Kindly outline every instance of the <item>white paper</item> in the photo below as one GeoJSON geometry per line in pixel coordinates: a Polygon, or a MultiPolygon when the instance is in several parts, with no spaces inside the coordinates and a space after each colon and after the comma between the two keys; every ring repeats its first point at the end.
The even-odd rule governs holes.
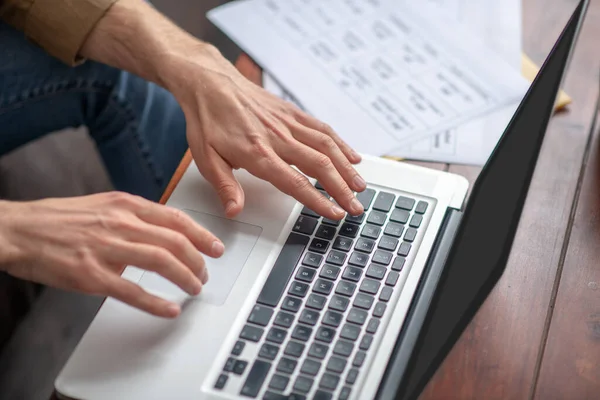
{"type": "Polygon", "coordinates": [[[513,103],[521,98],[528,83],[501,57],[484,46],[480,39],[474,38],[460,26],[441,16],[438,10],[427,10],[426,17],[422,13],[428,6],[411,7],[392,1],[326,0],[247,0],[230,3],[211,11],[208,17],[300,101],[307,111],[330,124],[351,146],[365,153],[379,155],[389,154],[420,138],[428,137],[466,121],[513,103]]]}

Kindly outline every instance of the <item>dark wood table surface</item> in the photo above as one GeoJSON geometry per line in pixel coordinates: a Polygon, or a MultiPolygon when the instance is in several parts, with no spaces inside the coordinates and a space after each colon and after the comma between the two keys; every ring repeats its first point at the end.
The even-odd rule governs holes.
{"type": "MultiPolygon", "coordinates": [[[[506,271],[425,390],[421,399],[471,399],[475,400],[508,399],[600,399],[600,147],[598,129],[594,122],[597,113],[596,102],[599,95],[600,47],[600,0],[592,1],[563,88],[572,97],[572,104],[551,119],[506,271]]],[[[544,60],[579,0],[523,0],[523,50],[539,66],[544,60]]],[[[481,168],[466,166],[416,162],[427,167],[449,171],[463,175],[473,182],[481,168]]],[[[237,66],[249,79],[261,83],[261,71],[246,55],[238,59],[237,66]]],[[[178,178],[191,159],[188,152],[162,201],[166,201],[178,178]]]]}

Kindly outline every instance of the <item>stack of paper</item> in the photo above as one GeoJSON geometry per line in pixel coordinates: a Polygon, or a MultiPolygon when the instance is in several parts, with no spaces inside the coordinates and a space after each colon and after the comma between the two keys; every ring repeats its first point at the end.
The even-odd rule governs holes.
{"type": "Polygon", "coordinates": [[[520,3],[514,0],[495,3],[487,0],[428,0],[415,7],[414,2],[386,0],[359,1],[355,0],[246,0],[227,4],[210,12],[208,17],[268,72],[264,86],[282,97],[294,100],[308,112],[330,124],[351,146],[365,153],[435,161],[483,164],[530,84],[520,75],[520,3]]]}

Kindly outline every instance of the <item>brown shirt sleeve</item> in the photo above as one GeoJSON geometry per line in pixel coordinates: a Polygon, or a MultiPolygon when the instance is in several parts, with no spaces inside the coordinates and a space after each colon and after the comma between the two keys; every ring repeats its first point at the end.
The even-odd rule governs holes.
{"type": "Polygon", "coordinates": [[[17,29],[24,32],[27,38],[41,47],[51,55],[70,65],[75,65],[83,60],[78,53],[88,35],[96,24],[110,7],[118,0],[0,0],[0,18],[17,29]]]}

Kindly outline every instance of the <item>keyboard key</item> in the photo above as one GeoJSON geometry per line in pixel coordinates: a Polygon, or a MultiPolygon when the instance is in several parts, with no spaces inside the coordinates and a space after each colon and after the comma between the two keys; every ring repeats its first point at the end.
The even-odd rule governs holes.
{"type": "Polygon", "coordinates": [[[387,286],[383,288],[379,298],[379,300],[386,302],[388,302],[392,296],[393,290],[391,287],[387,286]]]}
{"type": "Polygon", "coordinates": [[[381,239],[378,244],[378,248],[392,252],[394,252],[395,251],[397,247],[399,242],[398,239],[387,236],[384,235],[381,239]]]}
{"type": "Polygon", "coordinates": [[[321,224],[318,228],[314,236],[324,239],[328,240],[332,240],[335,236],[336,230],[335,228],[329,225],[321,224]]]}
{"type": "Polygon", "coordinates": [[[359,291],[360,290],[361,292],[368,293],[374,295],[378,292],[380,286],[380,282],[369,279],[366,279],[362,281],[359,291]]]}
{"type": "Polygon", "coordinates": [[[383,226],[385,224],[387,216],[383,213],[378,211],[371,211],[367,219],[367,223],[379,226],[383,226]]]}
{"type": "Polygon", "coordinates": [[[413,228],[408,228],[405,233],[404,237],[404,241],[409,242],[413,242],[415,239],[417,234],[417,230],[413,228]]]}
{"type": "Polygon", "coordinates": [[[298,298],[289,296],[288,297],[287,295],[282,304],[282,309],[287,311],[296,312],[299,310],[302,303],[302,300],[298,298]]]}
{"type": "Polygon", "coordinates": [[[317,268],[319,267],[324,257],[318,254],[310,253],[306,253],[306,254],[302,262],[302,264],[310,267],[317,268]]]}
{"type": "Polygon", "coordinates": [[[312,357],[314,357],[318,359],[324,359],[328,351],[328,346],[323,344],[317,343],[312,343],[309,349],[308,355],[312,357]]]}
{"type": "Polygon", "coordinates": [[[414,207],[415,201],[416,200],[407,197],[401,196],[399,196],[396,202],[396,203],[395,207],[398,208],[410,211],[414,207]]]}
{"type": "MultiPolygon", "coordinates": [[[[308,393],[310,390],[313,384],[314,380],[310,378],[303,376],[298,376],[293,387],[293,390],[302,393],[308,393]]],[[[285,400],[286,400],[290,398],[286,397],[285,400]]]]}
{"type": "Polygon", "coordinates": [[[385,267],[380,265],[375,264],[371,264],[367,270],[366,275],[367,277],[376,279],[380,280],[383,279],[387,271],[385,267]]]}
{"type": "Polygon", "coordinates": [[[348,263],[355,266],[364,267],[367,265],[368,261],[368,255],[358,252],[353,252],[351,255],[348,263]]]}
{"type": "Polygon", "coordinates": [[[361,232],[361,236],[364,237],[371,239],[377,239],[381,233],[381,227],[367,224],[363,228],[361,232]]]}
{"type": "Polygon", "coordinates": [[[339,376],[328,373],[324,373],[319,383],[319,387],[323,389],[325,389],[333,391],[335,390],[339,382],[339,376]]]}
{"type": "Polygon", "coordinates": [[[385,311],[387,306],[385,303],[379,302],[377,303],[376,304],[373,312],[373,316],[378,318],[382,317],[385,311]]]}
{"type": "Polygon", "coordinates": [[[344,263],[346,259],[347,255],[344,253],[339,251],[333,250],[329,252],[329,253],[326,260],[327,263],[332,264],[338,266],[342,266],[344,263]]]}
{"type": "Polygon", "coordinates": [[[359,225],[362,224],[366,216],[366,214],[364,213],[358,216],[353,216],[349,214],[347,214],[345,221],[347,222],[354,223],[359,225]]]}
{"type": "Polygon", "coordinates": [[[336,287],[336,294],[339,294],[350,297],[352,296],[356,288],[356,284],[346,281],[340,281],[336,287]]]}
{"type": "Polygon", "coordinates": [[[331,291],[333,287],[333,282],[323,279],[319,278],[313,287],[313,291],[321,294],[328,295],[331,291]]]}
{"type": "Polygon", "coordinates": [[[386,279],[385,284],[389,286],[395,286],[399,278],[399,273],[394,271],[390,271],[386,279]]]}
{"type": "Polygon", "coordinates": [[[351,388],[347,386],[346,386],[342,388],[338,397],[338,400],[348,400],[350,397],[351,392],[351,388]]]}
{"type": "Polygon", "coordinates": [[[258,298],[257,303],[273,307],[277,306],[283,294],[297,264],[308,243],[309,238],[300,234],[291,233],[283,247],[264,285],[258,298]]]}
{"type": "Polygon", "coordinates": [[[397,254],[400,256],[404,256],[404,257],[408,256],[409,253],[411,248],[411,244],[407,242],[402,242],[400,245],[399,249],[397,254]]]}
{"type": "Polygon", "coordinates": [[[355,246],[355,249],[366,253],[370,253],[372,252],[375,245],[375,243],[373,240],[364,238],[359,238],[355,246]]]}
{"type": "Polygon", "coordinates": [[[329,304],[329,308],[337,311],[344,312],[347,308],[349,304],[349,299],[336,295],[334,295],[331,299],[329,304]]]}
{"type": "Polygon", "coordinates": [[[354,238],[358,236],[358,232],[360,228],[360,226],[355,224],[345,222],[340,229],[339,234],[350,238],[354,238]]]}
{"type": "Polygon", "coordinates": [[[363,325],[366,321],[368,314],[366,311],[353,307],[350,311],[347,317],[347,321],[350,322],[360,325],[363,325]]]}
{"type": "Polygon", "coordinates": [[[316,181],[315,184],[315,188],[321,191],[325,191],[325,189],[320,182],[316,181]]]}
{"type": "Polygon", "coordinates": [[[386,226],[385,231],[384,229],[384,234],[387,235],[394,237],[399,238],[401,237],[404,229],[404,226],[393,222],[389,222],[386,226]]]}
{"type": "Polygon", "coordinates": [[[409,225],[411,227],[415,228],[419,228],[422,222],[423,217],[421,216],[423,215],[415,214],[411,219],[409,225]]]}
{"type": "Polygon", "coordinates": [[[304,323],[308,325],[314,326],[317,322],[319,318],[319,312],[307,309],[306,309],[304,310],[303,310],[299,318],[299,322],[304,323]]]}
{"type": "Polygon", "coordinates": [[[346,357],[350,356],[354,348],[354,344],[350,342],[346,341],[339,339],[334,347],[333,352],[333,353],[342,356],[346,357]]]}
{"type": "Polygon", "coordinates": [[[362,270],[358,268],[349,266],[347,267],[346,267],[342,276],[343,279],[349,280],[354,282],[358,282],[360,279],[362,275],[362,270]]]}
{"type": "Polygon", "coordinates": [[[342,373],[345,368],[346,364],[347,363],[345,359],[338,357],[332,356],[329,360],[327,364],[326,369],[331,372],[340,373],[342,373]]]}
{"type": "Polygon", "coordinates": [[[236,359],[232,357],[229,357],[226,362],[223,368],[223,369],[225,372],[229,372],[233,371],[234,366],[236,361],[236,359]]]}
{"type": "Polygon", "coordinates": [[[262,336],[264,332],[264,329],[257,327],[249,325],[245,325],[241,332],[240,337],[241,339],[245,339],[254,342],[258,342],[262,336]]]}
{"type": "Polygon", "coordinates": [[[284,392],[289,382],[289,377],[277,374],[274,374],[269,384],[269,388],[280,391],[284,392]]]}
{"type": "Polygon", "coordinates": [[[311,243],[309,247],[309,251],[316,252],[316,253],[325,254],[329,248],[330,242],[322,239],[314,238],[311,243]]]}
{"type": "Polygon", "coordinates": [[[297,220],[294,226],[293,231],[307,235],[312,235],[317,225],[318,221],[317,219],[301,215],[297,220]]]}
{"type": "Polygon", "coordinates": [[[357,352],[354,358],[352,365],[360,368],[364,362],[364,361],[366,357],[366,353],[364,351],[361,351],[357,352]]]}
{"type": "Polygon", "coordinates": [[[377,263],[384,265],[388,265],[392,262],[393,254],[382,250],[376,250],[373,257],[372,262],[377,263]]]}
{"type": "Polygon", "coordinates": [[[360,343],[359,348],[366,351],[370,348],[371,345],[373,340],[373,336],[368,334],[364,335],[360,343]]]}
{"type": "Polygon", "coordinates": [[[373,205],[373,209],[381,211],[386,212],[386,213],[390,211],[394,203],[395,199],[395,195],[390,193],[384,192],[379,192],[375,201],[373,205]]]}
{"type": "Polygon", "coordinates": [[[336,280],[340,273],[341,269],[338,267],[333,266],[326,264],[325,265],[321,270],[319,276],[323,278],[332,280],[336,280]]]}
{"type": "Polygon", "coordinates": [[[395,209],[392,213],[390,217],[390,221],[397,222],[401,224],[406,224],[409,218],[410,214],[408,211],[397,209],[395,209]]]}
{"type": "Polygon", "coordinates": [[[380,319],[376,318],[371,318],[368,323],[366,328],[366,332],[373,334],[375,334],[380,324],[380,319]]]}
{"type": "Polygon", "coordinates": [[[305,344],[294,341],[289,341],[283,353],[291,357],[300,358],[305,348],[305,344]]]}
{"type": "Polygon", "coordinates": [[[406,260],[405,258],[401,256],[397,256],[394,261],[391,268],[395,271],[401,271],[404,265],[406,260]]]}
{"type": "Polygon", "coordinates": [[[327,327],[321,326],[317,331],[315,338],[317,340],[327,343],[331,343],[335,335],[335,330],[327,327]]]}
{"type": "Polygon", "coordinates": [[[306,305],[306,307],[313,308],[313,309],[322,310],[325,306],[327,299],[326,297],[319,295],[315,294],[311,294],[308,298],[306,305]]]}
{"type": "Polygon", "coordinates": [[[366,211],[369,209],[375,195],[375,190],[368,188],[363,191],[356,194],[356,197],[363,206],[364,210],[366,211]]]}
{"type": "Polygon", "coordinates": [[[330,225],[335,227],[339,226],[340,222],[339,220],[333,220],[325,218],[324,218],[322,222],[325,224],[330,225]]]}
{"type": "Polygon", "coordinates": [[[276,369],[279,373],[280,372],[288,374],[292,374],[294,371],[297,365],[297,361],[286,357],[282,357],[279,362],[276,369]]]}
{"type": "Polygon", "coordinates": [[[300,371],[305,374],[308,375],[313,376],[317,375],[320,369],[321,365],[321,363],[317,361],[310,359],[306,359],[303,364],[300,371]]]}
{"type": "Polygon", "coordinates": [[[332,393],[321,390],[317,390],[312,400],[331,400],[333,396],[332,393]]]}
{"type": "Polygon", "coordinates": [[[342,236],[338,236],[335,240],[333,245],[333,249],[342,251],[347,252],[351,250],[353,246],[354,242],[352,239],[342,236]]]}
{"type": "Polygon", "coordinates": [[[294,295],[300,297],[305,297],[309,288],[308,284],[296,281],[295,281],[290,285],[290,289],[288,290],[288,294],[294,295]]]}
{"type": "Polygon", "coordinates": [[[289,328],[292,324],[294,320],[294,315],[281,311],[279,311],[275,319],[274,324],[280,326],[287,328],[289,328]]]}
{"type": "Polygon", "coordinates": [[[355,298],[353,304],[356,308],[357,307],[368,310],[372,307],[374,301],[374,297],[363,293],[359,293],[355,298]]]}
{"type": "Polygon", "coordinates": [[[266,340],[275,343],[279,344],[283,343],[287,335],[287,331],[283,329],[272,327],[269,331],[266,340]]]}
{"type": "Polygon", "coordinates": [[[360,327],[356,325],[348,323],[346,323],[343,327],[340,334],[340,337],[353,341],[355,341],[358,337],[360,333],[360,327]]]}
{"type": "Polygon", "coordinates": [[[312,333],[312,328],[302,325],[297,325],[294,329],[291,336],[294,340],[295,339],[306,342],[307,341],[308,341],[312,333]]]}
{"type": "Polygon", "coordinates": [[[235,356],[239,356],[242,353],[245,346],[245,342],[241,341],[238,340],[235,344],[231,352],[231,354],[235,356]]]}
{"type": "Polygon", "coordinates": [[[347,377],[346,378],[346,383],[351,385],[355,383],[359,372],[360,371],[356,368],[352,368],[348,373],[347,377]]]}
{"type": "Polygon", "coordinates": [[[270,360],[274,360],[278,354],[279,348],[280,347],[266,343],[261,346],[259,353],[259,357],[261,357],[270,360]]]}
{"type": "Polygon", "coordinates": [[[426,212],[428,205],[428,203],[424,201],[419,201],[419,202],[416,207],[415,212],[419,214],[423,214],[426,212]]]}
{"type": "Polygon", "coordinates": [[[339,313],[334,311],[328,310],[325,314],[322,323],[329,326],[338,327],[341,323],[343,319],[343,315],[339,313]]]}
{"type": "MultiPolygon", "coordinates": [[[[292,398],[291,396],[287,396],[282,394],[267,390],[264,394],[262,398],[262,400],[291,400],[292,398]]],[[[294,400],[306,400],[305,396],[299,395],[300,397],[298,398],[294,397],[294,400]]]]}
{"type": "Polygon", "coordinates": [[[316,219],[320,218],[320,215],[312,210],[305,206],[302,210],[301,213],[301,214],[309,217],[318,218],[316,219]]]}
{"type": "Polygon", "coordinates": [[[228,375],[224,374],[220,374],[215,384],[214,388],[219,390],[224,388],[226,384],[228,379],[228,375]]]}
{"type": "Polygon", "coordinates": [[[247,361],[239,360],[237,360],[233,368],[233,373],[237,375],[242,375],[244,372],[248,363],[247,361]]]}
{"type": "Polygon", "coordinates": [[[262,386],[271,366],[271,363],[264,361],[260,360],[256,360],[252,367],[240,392],[240,394],[250,397],[256,397],[258,394],[262,386]]]}
{"type": "Polygon", "coordinates": [[[309,283],[312,282],[317,272],[313,269],[304,267],[300,267],[295,277],[295,279],[309,283]]]}

